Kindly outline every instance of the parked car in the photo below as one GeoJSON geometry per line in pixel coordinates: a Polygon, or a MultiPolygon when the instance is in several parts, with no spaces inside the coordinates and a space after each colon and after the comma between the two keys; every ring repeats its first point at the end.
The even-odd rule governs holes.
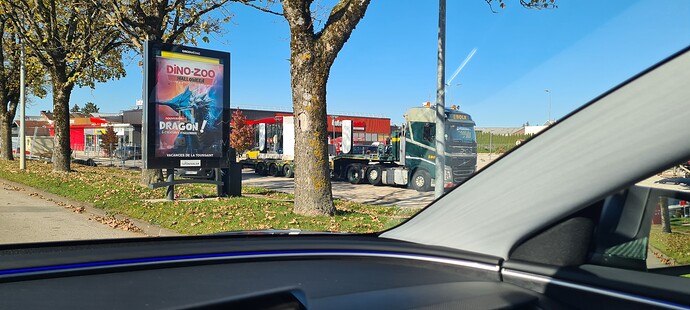
{"type": "Polygon", "coordinates": [[[121,160],[140,159],[142,158],[142,154],[141,147],[139,146],[122,146],[124,147],[120,147],[115,150],[115,157],[121,160]]]}

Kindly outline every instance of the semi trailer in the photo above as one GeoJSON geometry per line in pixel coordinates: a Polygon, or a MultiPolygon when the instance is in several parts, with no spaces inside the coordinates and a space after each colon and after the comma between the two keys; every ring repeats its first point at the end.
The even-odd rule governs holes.
{"type": "MultiPolygon", "coordinates": [[[[410,108],[404,116],[405,122],[400,130],[393,131],[390,138],[370,145],[354,145],[352,139],[352,120],[342,119],[342,140],[341,152],[330,157],[331,174],[334,178],[345,180],[353,184],[368,183],[374,185],[388,185],[409,186],[419,191],[428,191],[434,186],[436,175],[435,171],[436,149],[435,143],[436,111],[432,105],[426,104],[422,106],[410,108]]],[[[258,174],[267,175],[293,177],[295,169],[300,169],[294,165],[294,119],[290,115],[254,121],[256,148],[259,152],[241,161],[247,166],[253,167],[258,174]]],[[[476,171],[477,153],[476,137],[474,128],[475,124],[470,115],[452,107],[445,109],[444,121],[445,131],[445,147],[444,188],[451,188],[465,180],[476,171]]]]}

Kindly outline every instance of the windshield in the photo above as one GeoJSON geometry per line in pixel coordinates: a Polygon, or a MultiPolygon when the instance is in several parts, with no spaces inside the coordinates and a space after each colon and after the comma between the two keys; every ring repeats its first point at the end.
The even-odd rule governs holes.
{"type": "Polygon", "coordinates": [[[446,133],[448,137],[447,139],[452,142],[461,143],[472,143],[476,142],[475,132],[473,126],[458,125],[454,124],[450,124],[447,129],[446,133]]]}
{"type": "MultiPolygon", "coordinates": [[[[0,72],[0,113],[0,170],[0,243],[176,235],[199,235],[230,231],[289,230],[362,233],[379,232],[400,224],[507,153],[556,125],[568,114],[653,65],[690,45],[690,1],[546,1],[546,7],[529,6],[530,1],[447,1],[445,45],[439,48],[439,7],[437,1],[350,1],[365,7],[345,25],[333,22],[330,13],[338,0],[305,1],[302,7],[311,8],[306,21],[283,10],[283,1],[160,1],[97,1],[52,1],[57,9],[32,1],[2,0],[0,6],[3,13],[0,72]],[[19,82],[22,62],[25,69],[23,92],[19,82]],[[51,34],[42,27],[57,21],[51,34]]],[[[573,141],[585,131],[573,131],[573,141]]]]}

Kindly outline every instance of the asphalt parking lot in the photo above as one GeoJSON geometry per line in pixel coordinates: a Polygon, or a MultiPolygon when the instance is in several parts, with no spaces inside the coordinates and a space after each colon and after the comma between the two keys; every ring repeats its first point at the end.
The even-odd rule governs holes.
{"type": "MultiPolygon", "coordinates": [[[[413,208],[421,208],[433,201],[433,192],[420,193],[412,189],[405,187],[381,186],[374,186],[367,184],[362,184],[354,185],[347,182],[337,181],[332,181],[332,189],[334,198],[342,199],[374,205],[380,205],[406,207],[413,208]]],[[[244,169],[242,175],[243,185],[256,186],[283,192],[294,193],[294,179],[282,177],[260,176],[255,174],[253,169],[244,169]]]]}
{"type": "MultiPolygon", "coordinates": [[[[423,208],[434,200],[434,191],[420,193],[415,190],[406,187],[384,186],[374,186],[367,184],[362,184],[354,185],[347,182],[339,181],[332,181],[332,188],[334,198],[344,199],[352,201],[374,205],[406,207],[409,208],[423,208]]],[[[262,176],[256,175],[252,169],[244,169],[242,175],[243,185],[256,186],[283,192],[294,193],[294,183],[293,179],[281,177],[262,176]]],[[[500,156],[495,154],[479,154],[477,166],[479,170],[500,156]]]]}

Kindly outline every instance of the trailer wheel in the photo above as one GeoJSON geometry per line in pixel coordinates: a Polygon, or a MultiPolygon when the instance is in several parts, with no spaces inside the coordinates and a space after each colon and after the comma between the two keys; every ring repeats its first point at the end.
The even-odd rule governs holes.
{"type": "Polygon", "coordinates": [[[267,171],[266,170],[266,164],[262,162],[256,164],[255,171],[256,174],[261,175],[266,175],[267,171]]]}
{"type": "Polygon", "coordinates": [[[282,171],[283,169],[283,175],[288,178],[293,178],[294,176],[294,172],[290,164],[286,164],[285,166],[284,164],[282,171]]]}
{"type": "Polygon", "coordinates": [[[366,176],[370,184],[377,186],[382,184],[382,170],[380,166],[373,166],[368,169],[366,176]]]}
{"type": "Polygon", "coordinates": [[[424,170],[416,170],[411,180],[411,184],[414,189],[420,192],[425,192],[430,190],[430,183],[431,179],[429,173],[424,170]]]}
{"type": "Polygon", "coordinates": [[[268,167],[268,174],[274,177],[278,177],[279,176],[281,171],[275,163],[271,163],[268,167]]]}
{"type": "Polygon", "coordinates": [[[352,184],[358,184],[362,182],[363,178],[361,168],[359,165],[353,164],[354,165],[349,165],[346,172],[347,180],[352,184]]]}

